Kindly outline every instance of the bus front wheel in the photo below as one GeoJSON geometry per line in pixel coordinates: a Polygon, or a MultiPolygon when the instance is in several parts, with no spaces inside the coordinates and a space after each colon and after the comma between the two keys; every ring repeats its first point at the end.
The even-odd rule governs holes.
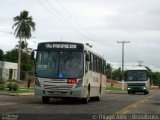
{"type": "Polygon", "coordinates": [[[97,97],[95,97],[96,102],[97,101],[100,101],[101,99],[101,87],[100,85],[99,93],[97,97]]]}
{"type": "Polygon", "coordinates": [[[90,86],[89,86],[87,91],[87,95],[85,99],[84,97],[82,100],[82,102],[85,104],[89,103],[90,99],[90,86]]]}
{"type": "Polygon", "coordinates": [[[42,97],[42,102],[45,104],[49,103],[49,97],[43,96],[42,97]]]}
{"type": "Polygon", "coordinates": [[[149,91],[144,91],[145,96],[147,94],[149,94],[149,91]]]}

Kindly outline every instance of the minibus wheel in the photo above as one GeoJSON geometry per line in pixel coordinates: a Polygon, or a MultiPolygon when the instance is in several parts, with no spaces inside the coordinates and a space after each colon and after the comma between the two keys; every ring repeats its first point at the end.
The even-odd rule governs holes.
{"type": "Polygon", "coordinates": [[[43,96],[42,97],[42,102],[45,104],[49,103],[49,97],[43,96]]]}

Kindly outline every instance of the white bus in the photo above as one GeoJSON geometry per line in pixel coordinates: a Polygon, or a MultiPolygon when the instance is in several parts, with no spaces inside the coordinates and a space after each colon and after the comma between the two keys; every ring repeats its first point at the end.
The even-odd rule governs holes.
{"type": "Polygon", "coordinates": [[[34,52],[35,53],[33,50],[31,57],[36,56],[35,62],[36,63],[35,72],[35,96],[42,96],[42,99],[43,103],[48,103],[50,98],[77,98],[81,99],[84,103],[88,103],[89,102],[91,97],[93,97],[98,101],[100,100],[101,96],[105,94],[106,88],[106,77],[105,72],[106,66],[106,62],[103,56],[92,50],[92,48],[85,44],[80,43],[68,42],[43,42],[45,43],[40,43],[38,44],[37,53],[35,56],[34,52]]]}
{"type": "Polygon", "coordinates": [[[132,94],[133,92],[133,94],[137,92],[144,92],[144,94],[148,94],[149,93],[150,85],[150,81],[148,75],[147,69],[144,67],[135,67],[133,68],[127,69],[126,73],[127,77],[127,86],[128,94],[132,94]]]}

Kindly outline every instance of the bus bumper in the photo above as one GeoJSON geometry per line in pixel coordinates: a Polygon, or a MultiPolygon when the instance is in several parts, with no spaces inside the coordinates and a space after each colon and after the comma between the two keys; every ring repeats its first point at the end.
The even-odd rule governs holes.
{"type": "Polygon", "coordinates": [[[148,90],[149,89],[145,86],[130,86],[128,87],[127,88],[128,92],[147,92],[148,90]]]}
{"type": "Polygon", "coordinates": [[[72,89],[69,91],[58,91],[50,90],[46,90],[41,87],[37,86],[36,85],[34,89],[35,93],[35,96],[43,96],[55,98],[62,98],[66,97],[75,98],[85,98],[86,96],[85,97],[85,92],[87,89],[87,87],[82,86],[84,87],[74,88],[74,90],[72,89]]]}

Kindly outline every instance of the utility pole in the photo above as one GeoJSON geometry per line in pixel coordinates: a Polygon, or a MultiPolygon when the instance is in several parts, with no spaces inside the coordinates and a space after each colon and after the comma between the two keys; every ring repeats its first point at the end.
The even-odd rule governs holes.
{"type": "Polygon", "coordinates": [[[122,90],[124,90],[124,45],[125,43],[129,43],[131,41],[117,41],[117,43],[121,43],[122,45],[122,90]]]}
{"type": "Polygon", "coordinates": [[[139,64],[137,65],[141,67],[143,62],[144,61],[138,61],[139,64]]]}

